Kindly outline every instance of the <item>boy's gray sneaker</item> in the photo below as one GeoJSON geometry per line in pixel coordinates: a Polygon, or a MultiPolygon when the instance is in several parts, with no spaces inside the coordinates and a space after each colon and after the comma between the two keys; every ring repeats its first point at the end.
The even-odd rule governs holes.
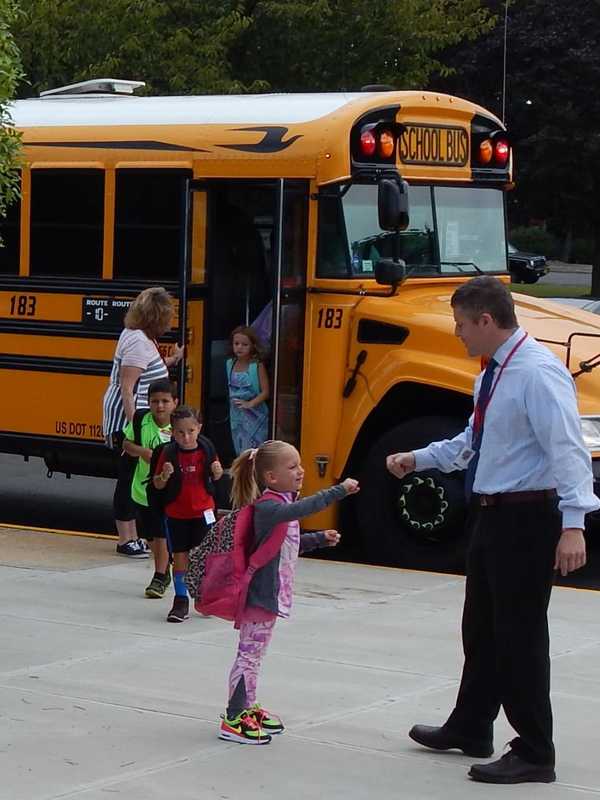
{"type": "Polygon", "coordinates": [[[122,545],[117,545],[116,550],[117,554],[132,558],[136,558],[140,559],[149,557],[149,552],[139,547],[137,540],[131,540],[122,545]]]}
{"type": "Polygon", "coordinates": [[[166,590],[166,586],[164,582],[159,578],[158,579],[155,575],[152,579],[150,583],[145,590],[145,597],[150,598],[162,598],[164,595],[166,590]]]}
{"type": "Polygon", "coordinates": [[[164,585],[165,589],[168,588],[172,581],[171,572],[171,565],[169,564],[166,571],[165,576],[164,585]]]}

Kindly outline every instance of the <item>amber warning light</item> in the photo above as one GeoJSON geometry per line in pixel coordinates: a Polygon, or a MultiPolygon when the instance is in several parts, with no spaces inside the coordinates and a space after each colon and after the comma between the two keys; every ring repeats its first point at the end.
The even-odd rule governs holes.
{"type": "Polygon", "coordinates": [[[484,139],[479,146],[478,160],[481,165],[486,166],[505,167],[508,161],[510,153],[510,146],[507,140],[499,138],[493,140],[489,139],[484,139]]]}

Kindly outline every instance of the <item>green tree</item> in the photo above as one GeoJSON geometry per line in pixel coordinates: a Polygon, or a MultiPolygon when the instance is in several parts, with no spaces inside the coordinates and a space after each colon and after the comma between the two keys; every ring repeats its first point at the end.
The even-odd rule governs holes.
{"type": "Polygon", "coordinates": [[[232,79],[227,56],[233,42],[249,24],[236,2],[212,2],[208,0],[87,0],[84,5],[78,0],[20,0],[24,13],[16,34],[21,51],[28,82],[21,87],[21,95],[36,95],[42,90],[97,77],[120,77],[147,81],[146,92],[153,94],[238,91],[244,87],[232,79]]]}
{"type": "MultiPolygon", "coordinates": [[[[532,219],[545,219],[552,229],[567,240],[574,236],[587,236],[593,241],[592,295],[600,296],[600,100],[596,87],[600,84],[600,0],[579,0],[566,25],[564,3],[559,0],[513,0],[508,9],[506,121],[514,145],[517,187],[509,203],[509,210],[514,220],[522,223],[532,219]]],[[[503,24],[469,49],[459,48],[453,55],[454,64],[462,64],[456,75],[444,81],[444,88],[462,93],[500,113],[502,108],[503,24]]],[[[505,3],[495,2],[496,9],[505,3]]]]}
{"type": "Polygon", "coordinates": [[[318,0],[296,2],[285,0],[266,0],[246,4],[246,13],[252,17],[252,23],[241,37],[231,56],[235,74],[251,80],[265,80],[275,89],[281,91],[319,91],[360,88],[364,84],[385,83],[400,88],[421,88],[434,72],[446,73],[449,67],[438,58],[444,49],[465,39],[471,40],[493,27],[493,17],[479,0],[318,0]]]}
{"type": "Polygon", "coordinates": [[[12,125],[9,103],[15,94],[18,81],[21,77],[19,53],[10,28],[18,16],[18,10],[13,0],[0,0],[0,217],[4,217],[8,206],[17,198],[19,190],[19,181],[20,137],[12,125]]]}
{"type": "Polygon", "coordinates": [[[421,86],[432,72],[447,70],[437,56],[443,48],[489,29],[493,19],[480,0],[268,0],[86,0],[20,0],[25,13],[17,34],[29,83],[22,93],[37,94],[41,89],[105,75],[144,79],[152,93],[332,90],[386,81],[398,86],[421,86]]]}

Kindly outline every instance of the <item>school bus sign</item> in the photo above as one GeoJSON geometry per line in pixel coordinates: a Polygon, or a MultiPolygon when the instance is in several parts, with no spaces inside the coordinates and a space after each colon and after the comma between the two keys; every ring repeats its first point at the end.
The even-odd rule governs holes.
{"type": "Polygon", "coordinates": [[[400,139],[399,148],[401,161],[406,164],[420,165],[463,166],[467,165],[469,150],[469,135],[464,128],[456,126],[448,126],[426,125],[415,123],[406,123],[400,139]]]}

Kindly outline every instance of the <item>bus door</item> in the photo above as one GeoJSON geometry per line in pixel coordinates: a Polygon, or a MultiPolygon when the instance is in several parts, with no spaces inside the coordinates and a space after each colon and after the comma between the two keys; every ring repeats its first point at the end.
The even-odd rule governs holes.
{"type": "Polygon", "coordinates": [[[235,456],[230,434],[227,365],[231,331],[239,325],[253,326],[263,346],[264,362],[270,377],[270,437],[283,438],[295,444],[299,442],[305,292],[308,184],[300,181],[261,180],[257,181],[211,181],[206,184],[206,208],[208,224],[206,259],[206,313],[204,323],[203,407],[206,433],[213,440],[224,464],[228,465],[235,456]]]}
{"type": "Polygon", "coordinates": [[[185,309],[180,315],[180,325],[182,332],[181,342],[185,344],[184,358],[181,363],[183,372],[178,376],[180,380],[180,401],[197,408],[202,407],[204,321],[206,316],[206,222],[207,197],[206,184],[198,181],[189,181],[186,206],[187,233],[184,246],[184,256],[181,268],[180,283],[180,308],[185,309]]]}

